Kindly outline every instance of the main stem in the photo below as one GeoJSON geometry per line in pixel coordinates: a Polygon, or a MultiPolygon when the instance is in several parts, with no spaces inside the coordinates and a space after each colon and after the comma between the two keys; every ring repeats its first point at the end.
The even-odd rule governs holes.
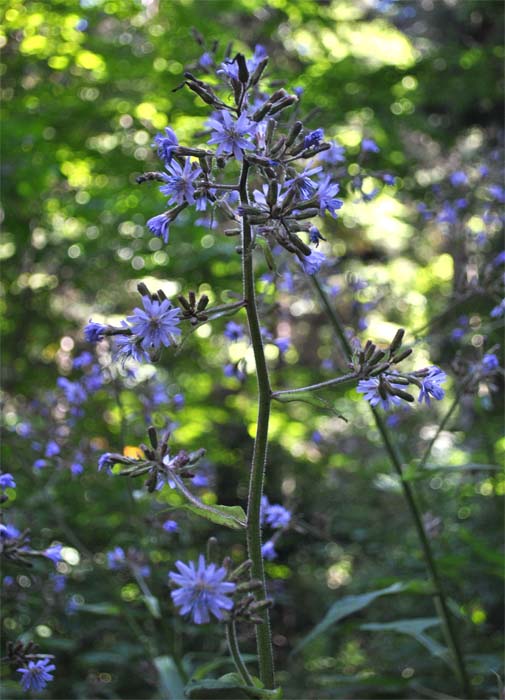
{"type": "MultiPolygon", "coordinates": [[[[462,652],[451,615],[434,555],[423,522],[421,512],[416,499],[413,487],[410,482],[404,480],[403,476],[402,461],[397,448],[391,438],[383,418],[375,408],[371,407],[375,421],[391,463],[399,477],[405,499],[415,526],[435,593],[435,605],[442,624],[445,638],[454,660],[456,672],[465,698],[471,698],[471,688],[462,652]]],[[[315,289],[330,319],[333,328],[340,342],[345,355],[349,360],[352,355],[352,349],[341,322],[318,279],[314,275],[312,278],[315,289]]]]}
{"type": "MultiPolygon", "coordinates": [[[[268,443],[268,432],[271,397],[271,389],[264,351],[255,293],[252,247],[252,231],[246,217],[242,217],[242,252],[243,297],[245,301],[249,329],[255,360],[258,389],[258,413],[250,477],[247,516],[247,534],[248,554],[252,562],[251,576],[261,582],[261,588],[258,592],[260,598],[266,598],[265,578],[261,548],[261,520],[260,516],[266,458],[268,443]]],[[[268,608],[261,612],[263,623],[256,625],[256,632],[260,678],[266,688],[273,689],[275,683],[274,676],[273,655],[268,608]]],[[[246,206],[249,202],[247,184],[249,165],[244,159],[241,173],[239,189],[241,204],[246,206]]]]}

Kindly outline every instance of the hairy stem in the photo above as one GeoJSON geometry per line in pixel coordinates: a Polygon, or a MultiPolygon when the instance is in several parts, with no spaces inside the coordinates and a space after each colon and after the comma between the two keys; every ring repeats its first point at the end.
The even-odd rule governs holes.
{"type": "Polygon", "coordinates": [[[229,650],[238,672],[247,686],[254,687],[254,683],[250,674],[241,656],[238,642],[235,621],[230,619],[226,626],[226,636],[229,650]]]}
{"type": "MultiPolygon", "coordinates": [[[[403,478],[402,460],[396,446],[392,440],[382,416],[375,408],[371,407],[375,421],[390,461],[399,477],[405,499],[407,503],[421,546],[423,554],[435,592],[435,605],[439,616],[441,620],[446,642],[451,651],[455,666],[455,670],[465,698],[472,698],[471,689],[463,655],[449,608],[436,562],[423,522],[421,513],[412,484],[403,478]]],[[[337,312],[332,306],[324,290],[316,276],[312,277],[315,289],[328,315],[333,328],[340,342],[346,358],[350,359],[352,350],[337,312]]]]}
{"type": "Polygon", "coordinates": [[[346,375],[319,383],[298,388],[276,391],[272,393],[272,398],[276,398],[280,396],[314,391],[341,384],[352,380],[358,378],[359,375],[355,373],[351,373],[346,375]]]}
{"type": "MultiPolygon", "coordinates": [[[[258,411],[256,431],[250,475],[247,516],[247,540],[249,557],[252,561],[251,576],[263,583],[258,592],[259,599],[266,598],[265,578],[261,548],[262,543],[260,511],[268,443],[268,432],[271,397],[270,383],[263,345],[255,293],[251,226],[246,217],[242,217],[242,260],[243,296],[245,301],[249,329],[255,361],[258,389],[258,411]]],[[[262,609],[261,616],[264,621],[256,626],[256,632],[260,677],[266,688],[274,688],[273,652],[268,609],[262,609]]],[[[247,184],[249,165],[244,158],[240,180],[240,198],[242,206],[249,203],[247,184]]]]}

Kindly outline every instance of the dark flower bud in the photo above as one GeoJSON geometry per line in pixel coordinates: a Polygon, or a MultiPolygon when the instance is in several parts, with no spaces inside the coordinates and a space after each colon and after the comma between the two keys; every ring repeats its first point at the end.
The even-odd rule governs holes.
{"type": "Polygon", "coordinates": [[[388,385],[389,393],[395,396],[397,396],[409,402],[414,402],[414,398],[411,394],[391,385],[388,382],[388,385]]]}
{"type": "Polygon", "coordinates": [[[374,377],[380,375],[390,367],[390,362],[384,362],[374,367],[372,371],[366,374],[370,377],[374,377]]]}
{"type": "MultiPolygon", "coordinates": [[[[289,107],[298,102],[298,98],[294,95],[290,95],[277,103],[269,110],[269,114],[272,116],[289,107]]],[[[328,148],[330,147],[330,144],[327,144],[328,148]]]]}
{"type": "Polygon", "coordinates": [[[275,120],[271,118],[267,120],[267,126],[265,132],[265,141],[268,146],[271,144],[273,137],[277,124],[275,120]]]}
{"type": "Polygon", "coordinates": [[[396,364],[400,362],[410,355],[412,352],[412,348],[406,348],[406,349],[402,351],[399,355],[397,355],[391,359],[392,363],[396,364]]]}
{"type": "Polygon", "coordinates": [[[158,441],[156,429],[155,430],[154,426],[149,426],[148,429],[148,433],[149,437],[152,447],[156,450],[158,446],[158,441]]]}
{"type": "Polygon", "coordinates": [[[405,332],[405,330],[401,328],[396,332],[396,333],[394,338],[390,345],[389,349],[391,356],[395,351],[400,348],[402,343],[405,332]]]}
{"type": "Polygon", "coordinates": [[[155,181],[166,182],[166,175],[160,172],[146,172],[138,176],[137,176],[135,180],[137,184],[141,184],[148,181],[155,181]]]}
{"type": "Polygon", "coordinates": [[[136,286],[138,291],[141,296],[146,296],[150,297],[151,296],[149,291],[147,287],[144,283],[140,283],[136,286]]]}
{"type": "Polygon", "coordinates": [[[209,302],[209,297],[206,295],[202,295],[199,300],[197,306],[197,311],[203,311],[207,306],[209,302]]]}
{"type": "Polygon", "coordinates": [[[286,147],[289,147],[293,144],[300,133],[302,131],[303,125],[301,121],[295,122],[287,136],[286,143],[286,147]]]}
{"type": "Polygon", "coordinates": [[[277,201],[278,197],[278,192],[279,190],[277,181],[273,181],[269,183],[269,185],[266,200],[271,208],[277,201]]]}
{"type": "Polygon", "coordinates": [[[257,84],[261,77],[268,63],[268,59],[266,56],[257,66],[254,71],[250,77],[250,85],[253,86],[257,84]]]}
{"type": "Polygon", "coordinates": [[[249,79],[249,72],[247,66],[246,60],[243,54],[237,53],[235,60],[238,66],[238,73],[239,81],[245,85],[249,79]]]}
{"type": "Polygon", "coordinates": [[[384,358],[386,354],[385,351],[379,349],[375,352],[374,353],[370,359],[369,362],[370,365],[375,365],[379,362],[384,358]]]}

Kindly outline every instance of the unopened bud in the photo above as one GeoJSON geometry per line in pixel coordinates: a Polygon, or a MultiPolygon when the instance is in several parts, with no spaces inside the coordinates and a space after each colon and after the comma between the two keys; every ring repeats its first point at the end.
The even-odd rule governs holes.
{"type": "Polygon", "coordinates": [[[405,332],[404,328],[400,328],[396,333],[393,340],[390,345],[390,354],[392,355],[396,350],[400,348],[402,343],[405,332]]]}

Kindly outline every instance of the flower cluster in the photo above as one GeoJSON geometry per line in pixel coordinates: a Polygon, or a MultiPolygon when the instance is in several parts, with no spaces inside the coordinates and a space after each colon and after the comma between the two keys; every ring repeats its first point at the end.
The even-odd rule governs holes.
{"type": "Polygon", "coordinates": [[[56,669],[52,655],[37,653],[37,647],[32,641],[25,644],[21,642],[13,643],[8,641],[7,646],[7,661],[17,672],[21,674],[19,681],[24,692],[33,691],[37,692],[45,689],[47,683],[53,680],[53,673],[56,669]]]}

